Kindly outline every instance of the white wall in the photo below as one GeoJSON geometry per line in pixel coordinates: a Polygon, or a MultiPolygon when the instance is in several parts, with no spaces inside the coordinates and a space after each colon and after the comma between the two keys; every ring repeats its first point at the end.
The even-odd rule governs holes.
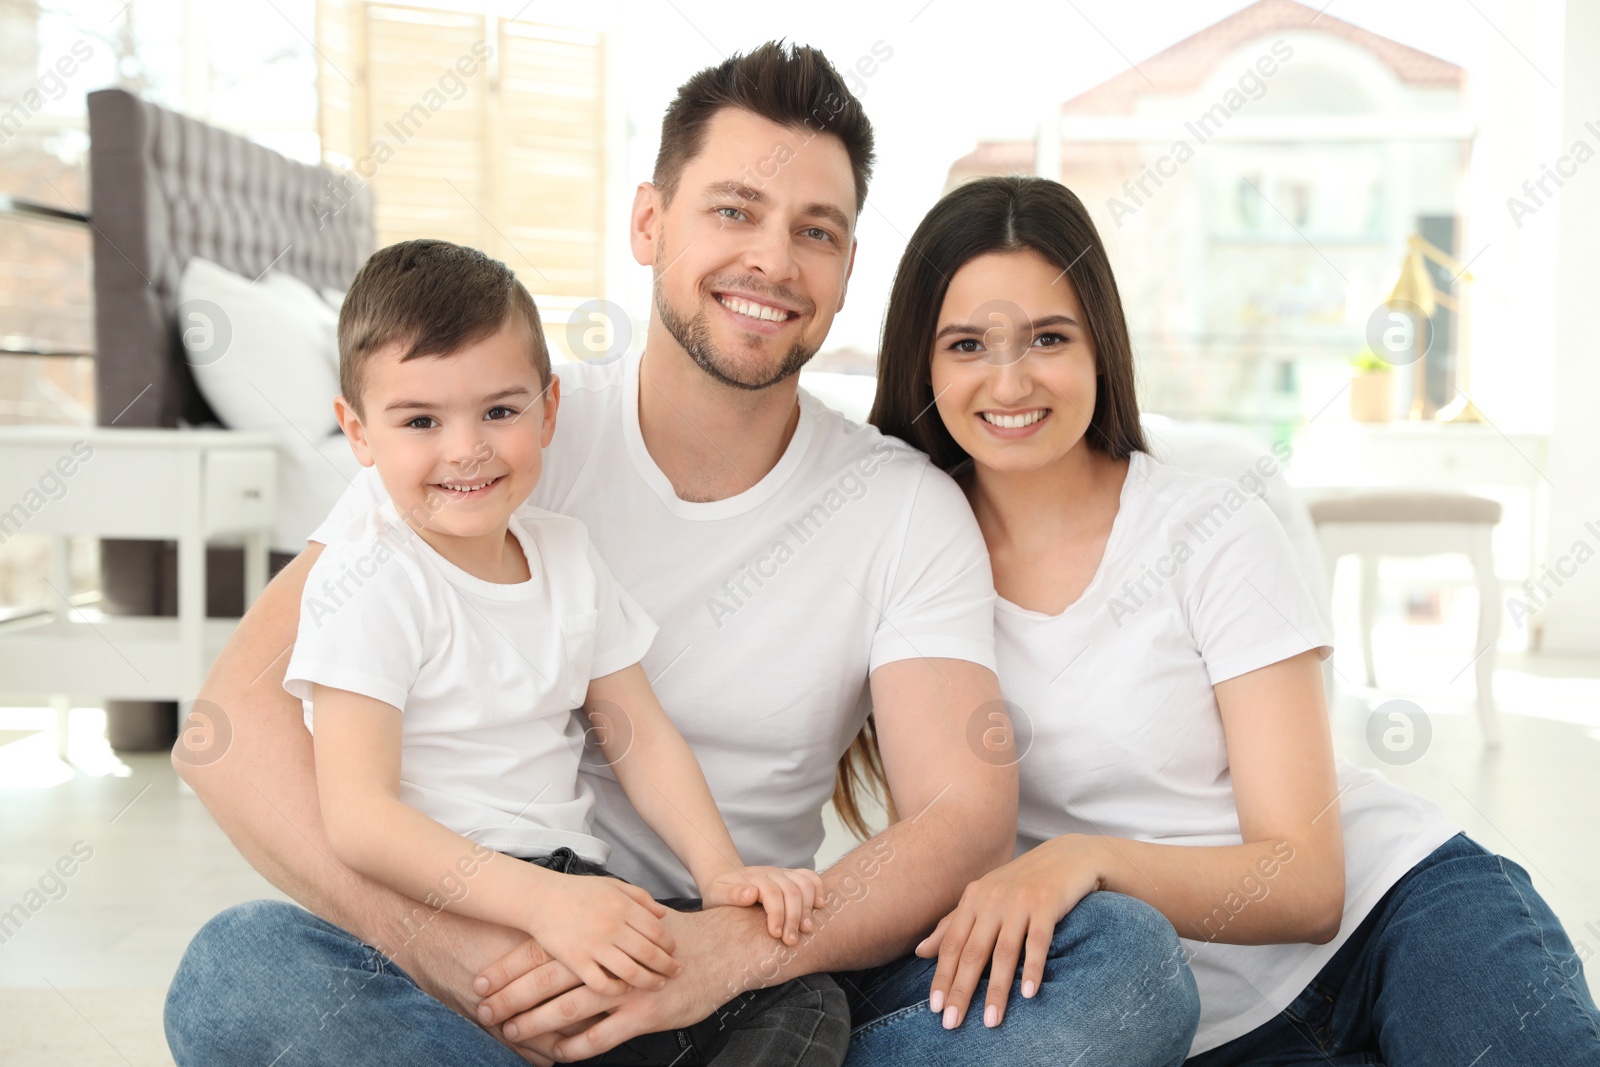
{"type": "Polygon", "coordinates": [[[1550,208],[1558,231],[1554,278],[1554,334],[1552,435],[1547,473],[1552,484],[1548,564],[1556,565],[1566,556],[1565,569],[1573,572],[1554,592],[1543,611],[1546,650],[1600,654],[1600,410],[1600,350],[1595,331],[1596,294],[1600,292],[1600,105],[1600,7],[1589,0],[1569,0],[1565,17],[1564,71],[1561,80],[1560,154],[1568,153],[1578,140],[1585,142],[1593,155],[1567,180],[1550,208]],[[1591,557],[1581,563],[1573,548],[1581,539],[1591,557]]]}

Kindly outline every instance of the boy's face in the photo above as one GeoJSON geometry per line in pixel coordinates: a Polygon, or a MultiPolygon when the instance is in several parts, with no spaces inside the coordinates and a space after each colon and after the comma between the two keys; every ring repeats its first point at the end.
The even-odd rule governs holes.
{"type": "Polygon", "coordinates": [[[553,439],[560,383],[553,375],[547,392],[531,359],[526,332],[520,323],[510,319],[498,332],[445,357],[424,356],[401,363],[402,345],[394,344],[375,353],[367,365],[362,390],[364,418],[358,415],[342,395],[336,401],[336,413],[357,457],[364,466],[375,466],[396,509],[412,526],[440,536],[466,538],[494,533],[531,494],[542,471],[542,450],[553,439]]]}
{"type": "Polygon", "coordinates": [[[710,118],[700,152],[684,166],[670,204],[649,182],[638,187],[630,235],[637,262],[654,266],[654,310],[663,326],[704,371],[725,384],[759,390],[792,376],[819,349],[843,301],[854,254],[856,210],[853,170],[844,143],[824,130],[782,127],[741,108],[727,107],[710,118]]]}

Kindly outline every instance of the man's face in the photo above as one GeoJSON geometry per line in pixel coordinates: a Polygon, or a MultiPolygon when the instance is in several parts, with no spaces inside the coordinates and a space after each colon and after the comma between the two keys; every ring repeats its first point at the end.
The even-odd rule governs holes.
{"type": "Polygon", "coordinates": [[[654,308],[662,326],[706,373],[726,385],[751,390],[765,389],[795,374],[817,352],[842,304],[854,255],[855,189],[848,153],[838,138],[815,129],[782,127],[742,109],[728,107],[709,120],[700,152],[684,167],[670,204],[648,182],[640,186],[634,209],[632,239],[636,260],[654,267],[654,308]]]}

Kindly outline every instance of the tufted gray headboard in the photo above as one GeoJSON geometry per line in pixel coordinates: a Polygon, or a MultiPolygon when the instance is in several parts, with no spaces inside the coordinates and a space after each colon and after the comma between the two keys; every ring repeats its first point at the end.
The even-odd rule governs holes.
{"type": "MultiPolygon", "coordinates": [[[[368,188],[352,189],[328,169],[300,164],[246,139],[147,102],[123,90],[108,89],[88,95],[98,423],[123,427],[173,427],[218,421],[198,390],[183,356],[176,320],[179,279],[191,256],[200,256],[252,279],[270,268],[285,271],[316,287],[344,288],[373,249],[372,200],[368,188]]],[[[171,545],[134,541],[104,541],[100,547],[104,609],[116,614],[175,614],[175,553],[171,545]]],[[[158,729],[149,746],[167,744],[174,717],[170,707],[116,702],[108,709],[114,746],[141,748],[138,720],[158,729]]],[[[237,616],[242,611],[241,556],[237,549],[208,552],[208,613],[237,616]]]]}

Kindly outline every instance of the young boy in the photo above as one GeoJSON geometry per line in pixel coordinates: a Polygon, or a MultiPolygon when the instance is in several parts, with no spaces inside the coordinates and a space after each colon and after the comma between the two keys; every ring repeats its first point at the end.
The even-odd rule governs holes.
{"type": "MultiPolygon", "coordinates": [[[[587,834],[592,792],[577,772],[590,736],[640,814],[689,869],[705,905],[764,906],[772,935],[793,946],[806,931],[822,885],[814,871],[743,866],[691,751],[661,709],[639,664],[657,628],[612,576],[577,520],[522,506],[540,477],[542,450],[553,438],[559,397],[535,304],[508,268],[478,251],[429,239],[383,248],[357,274],[340,314],[340,423],[362,465],[375,465],[390,500],[353,520],[318,559],[305,584],[299,631],[283,685],[304,701],[314,743],[318,792],[327,834],[341,862],[409,896],[527,932],[590,987],[613,996],[630,986],[658,989],[679,970],[662,903],[604,871],[609,845],[587,834]]],[[[678,1035],[652,1035],[619,1050],[629,1062],[794,1063],[831,1067],[842,1062],[849,1024],[844,996],[829,980],[815,976],[738,998],[710,1020],[678,1035]]]]}

